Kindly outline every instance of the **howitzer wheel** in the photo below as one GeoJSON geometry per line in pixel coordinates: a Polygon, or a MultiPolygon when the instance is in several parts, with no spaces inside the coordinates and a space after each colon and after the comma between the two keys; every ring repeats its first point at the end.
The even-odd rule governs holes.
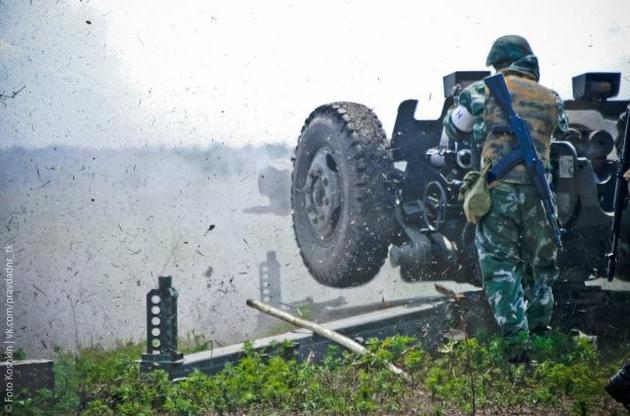
{"type": "Polygon", "coordinates": [[[376,275],[387,256],[387,250],[395,231],[394,192],[388,177],[393,168],[387,140],[380,121],[369,108],[356,103],[339,102],[318,107],[306,121],[297,144],[293,169],[291,193],[294,231],[301,256],[311,275],[320,283],[334,287],[346,287],[358,285],[368,282],[376,275]]]}

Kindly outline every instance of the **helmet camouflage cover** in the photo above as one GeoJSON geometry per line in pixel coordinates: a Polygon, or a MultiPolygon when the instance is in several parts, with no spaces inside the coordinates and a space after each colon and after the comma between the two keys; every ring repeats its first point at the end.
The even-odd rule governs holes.
{"type": "Polygon", "coordinates": [[[528,55],[533,54],[533,52],[527,40],[521,36],[513,35],[508,35],[497,38],[491,48],[486,61],[486,66],[494,65],[495,66],[499,66],[508,65],[528,55]]]}

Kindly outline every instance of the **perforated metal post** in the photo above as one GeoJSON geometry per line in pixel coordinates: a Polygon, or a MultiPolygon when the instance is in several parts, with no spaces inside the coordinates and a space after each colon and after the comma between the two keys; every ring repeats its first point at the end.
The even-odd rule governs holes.
{"type": "Polygon", "coordinates": [[[178,293],[172,286],[172,276],[158,276],[159,287],[148,292],[146,297],[147,319],[147,353],[142,355],[141,368],[146,371],[160,367],[170,373],[174,365],[181,363],[183,356],[178,350],[178,318],[177,303],[178,293]]]}
{"type": "Polygon", "coordinates": [[[263,302],[271,305],[278,306],[282,303],[281,298],[280,269],[280,264],[277,259],[275,251],[268,251],[266,261],[262,262],[259,269],[260,287],[260,298],[263,302]]]}

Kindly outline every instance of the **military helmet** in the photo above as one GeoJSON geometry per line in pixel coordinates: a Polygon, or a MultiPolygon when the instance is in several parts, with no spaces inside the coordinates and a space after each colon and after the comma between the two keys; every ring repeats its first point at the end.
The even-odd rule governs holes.
{"type": "Polygon", "coordinates": [[[486,60],[486,66],[504,66],[504,64],[510,64],[522,58],[527,55],[534,54],[527,40],[521,36],[513,35],[508,35],[500,37],[494,41],[486,60]]]}

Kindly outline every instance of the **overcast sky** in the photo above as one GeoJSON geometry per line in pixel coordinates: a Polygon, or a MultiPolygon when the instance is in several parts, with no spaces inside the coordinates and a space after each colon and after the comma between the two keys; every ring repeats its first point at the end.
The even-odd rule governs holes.
{"type": "Polygon", "coordinates": [[[505,0],[477,2],[456,0],[442,1],[272,1],[50,0],[2,0],[0,7],[0,92],[7,94],[26,88],[0,104],[0,146],[44,146],[57,144],[114,148],[149,145],[206,145],[215,141],[233,145],[281,141],[294,143],[305,117],[319,104],[339,100],[358,101],[375,109],[390,135],[398,103],[405,98],[420,98],[423,117],[437,117],[442,104],[442,76],[456,70],[483,69],[488,48],[497,36],[514,33],[526,36],[541,61],[542,81],[568,99],[571,94],[571,77],[584,71],[624,71],[621,96],[630,96],[630,11],[627,0],[510,2],[505,0]]]}

